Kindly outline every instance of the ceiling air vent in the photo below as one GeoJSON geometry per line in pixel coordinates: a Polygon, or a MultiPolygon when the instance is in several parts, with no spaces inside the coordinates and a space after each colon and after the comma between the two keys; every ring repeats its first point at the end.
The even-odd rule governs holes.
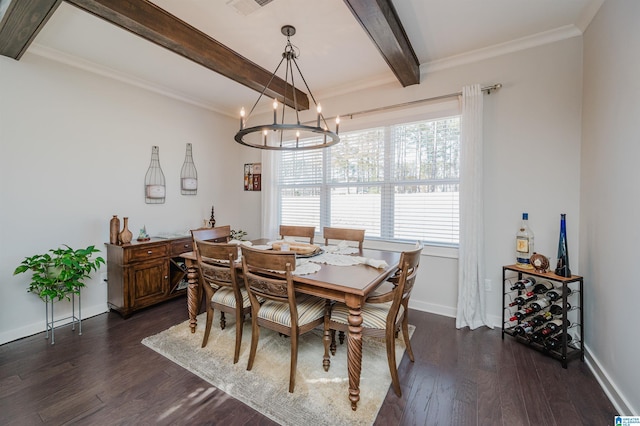
{"type": "Polygon", "coordinates": [[[232,7],[239,13],[246,16],[258,10],[262,7],[274,0],[228,0],[226,4],[232,7]]]}

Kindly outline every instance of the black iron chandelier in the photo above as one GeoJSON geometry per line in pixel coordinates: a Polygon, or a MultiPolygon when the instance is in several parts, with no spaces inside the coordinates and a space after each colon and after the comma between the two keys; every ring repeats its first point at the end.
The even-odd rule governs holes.
{"type": "Polygon", "coordinates": [[[299,56],[299,51],[290,43],[290,37],[294,35],[296,31],[292,25],[286,25],[281,28],[281,33],[287,37],[287,43],[282,54],[282,59],[273,73],[269,82],[264,88],[246,118],[244,107],[240,113],[240,129],[234,138],[240,144],[255,148],[273,150],[308,150],[328,147],[339,142],[338,132],[340,118],[336,118],[335,132],[330,130],[322,113],[321,106],[316,101],[295,59],[299,56]],[[285,94],[281,100],[273,99],[273,123],[259,125],[247,126],[251,115],[276,75],[282,63],[286,63],[285,78],[285,94]],[[311,99],[316,107],[317,115],[315,126],[301,123],[299,115],[300,107],[297,100],[294,75],[294,66],[304,84],[311,99]],[[285,122],[285,114],[288,108],[293,108],[295,120],[289,123],[285,122]],[[288,87],[291,87],[292,105],[288,106],[285,102],[288,87]],[[279,108],[281,112],[280,119],[278,115],[279,108]]]}

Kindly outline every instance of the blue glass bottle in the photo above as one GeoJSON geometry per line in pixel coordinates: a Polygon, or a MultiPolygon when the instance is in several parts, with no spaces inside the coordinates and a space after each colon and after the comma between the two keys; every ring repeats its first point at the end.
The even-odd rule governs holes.
{"type": "Polygon", "coordinates": [[[566,214],[561,214],[560,230],[558,250],[557,261],[557,266],[555,270],[555,274],[564,277],[571,277],[571,272],[569,266],[569,260],[567,239],[566,228],[566,214]]]}

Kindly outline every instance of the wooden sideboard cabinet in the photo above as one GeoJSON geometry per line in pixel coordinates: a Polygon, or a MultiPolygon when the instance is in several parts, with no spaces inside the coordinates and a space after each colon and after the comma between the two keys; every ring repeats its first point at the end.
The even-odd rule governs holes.
{"type": "Polygon", "coordinates": [[[170,239],[160,239],[156,238],[142,242],[134,241],[126,245],[106,244],[107,250],[107,261],[108,307],[118,312],[126,318],[136,311],[176,297],[184,296],[187,290],[186,268],[183,260],[178,256],[182,253],[192,251],[193,243],[190,237],[170,239]]]}

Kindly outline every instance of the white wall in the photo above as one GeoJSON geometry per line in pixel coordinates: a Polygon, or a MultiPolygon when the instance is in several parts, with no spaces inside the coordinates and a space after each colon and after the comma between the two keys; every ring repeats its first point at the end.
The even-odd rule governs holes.
{"type": "Polygon", "coordinates": [[[640,414],[640,370],[636,358],[640,350],[640,342],[636,320],[640,288],[635,270],[640,229],[638,225],[640,206],[638,195],[640,144],[640,28],[637,21],[640,14],[640,2],[633,0],[615,0],[605,2],[584,35],[584,72],[583,135],[581,177],[582,182],[581,197],[580,256],[585,278],[585,315],[589,321],[585,329],[587,346],[595,364],[604,366],[602,373],[605,379],[615,383],[615,387],[607,388],[621,414],[636,415],[640,414]]]}
{"type": "MultiPolygon", "coordinates": [[[[104,242],[109,241],[108,224],[112,215],[127,216],[135,239],[139,228],[145,224],[149,233],[185,231],[200,226],[214,204],[217,223],[245,228],[250,236],[259,236],[259,209],[260,193],[243,192],[243,162],[256,160],[254,152],[235,143],[232,138],[237,121],[197,107],[26,53],[19,62],[0,56],[0,249],[0,282],[3,288],[0,303],[0,343],[5,342],[44,330],[44,305],[37,296],[26,293],[30,274],[11,275],[23,258],[65,244],[77,248],[95,245],[105,258],[104,242]],[[143,196],[144,177],[149,165],[152,145],[159,145],[160,161],[167,183],[166,204],[146,205],[143,196]],[[200,187],[196,196],[182,196],[179,190],[179,179],[187,142],[192,143],[200,187]]],[[[101,283],[99,273],[92,278],[82,296],[83,317],[106,311],[106,284],[101,283]]],[[[70,311],[69,303],[61,302],[54,306],[61,318],[70,311]]]]}

